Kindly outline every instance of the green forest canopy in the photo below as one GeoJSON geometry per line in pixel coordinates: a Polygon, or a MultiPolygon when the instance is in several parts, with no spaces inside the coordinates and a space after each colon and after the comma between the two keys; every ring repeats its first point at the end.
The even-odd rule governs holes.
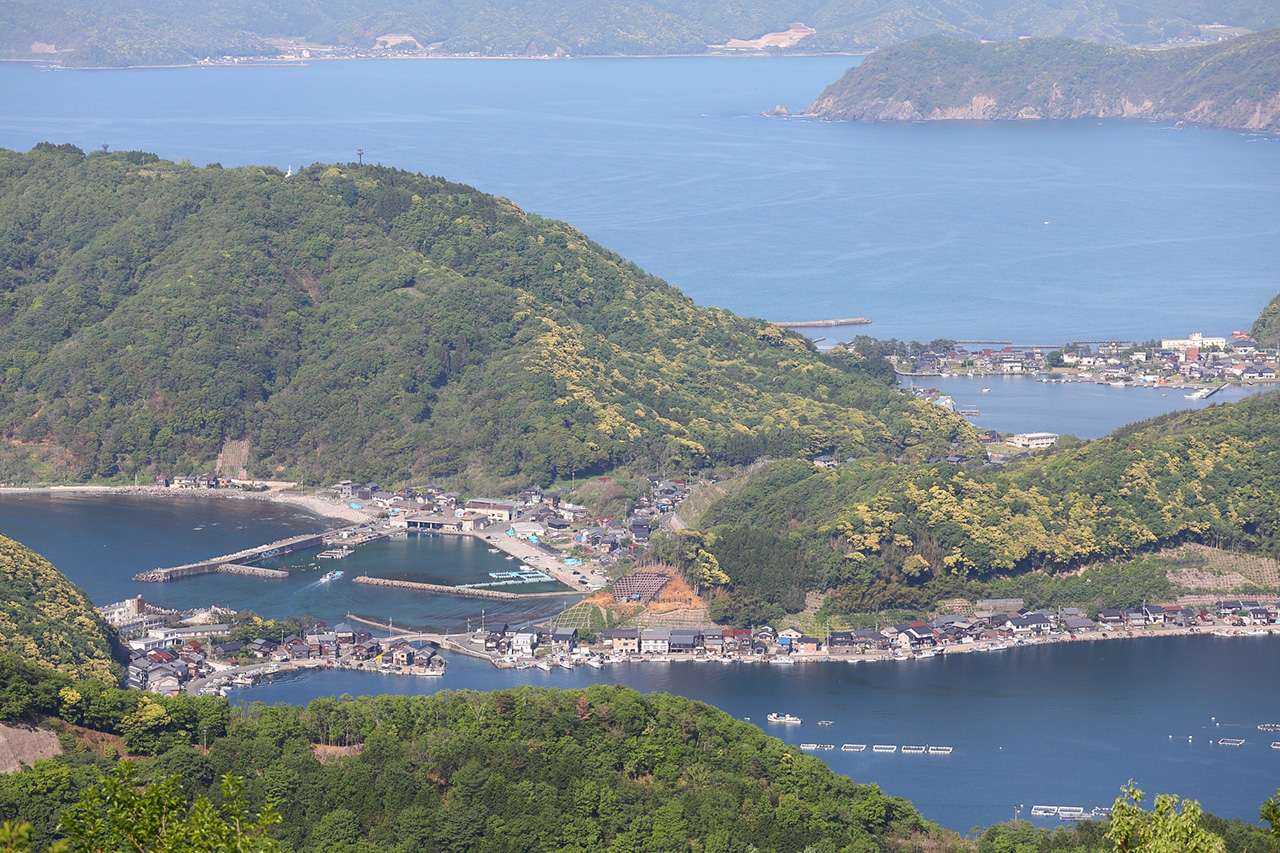
{"type": "MultiPolygon", "coordinates": [[[[178,776],[186,795],[217,797],[218,780],[227,772],[241,778],[248,808],[274,807],[283,820],[270,833],[298,853],[356,853],[442,851],[716,851],[774,850],[881,851],[887,838],[934,830],[908,803],[834,773],[820,761],[704,703],[662,694],[642,695],[628,688],[600,686],[564,691],[523,687],[486,693],[447,690],[433,695],[323,698],[302,707],[283,705],[230,709],[221,697],[163,697],[47,678],[9,656],[0,656],[0,708],[50,715],[122,737],[130,752],[142,756],[143,779],[178,776]],[[190,745],[208,739],[207,755],[190,745]]],[[[54,838],[59,815],[115,763],[81,750],[0,779],[0,819],[32,823],[39,843],[54,838]]]]}
{"type": "MultiPolygon", "coordinates": [[[[257,703],[232,709],[222,697],[159,697],[43,671],[10,654],[0,654],[0,721],[60,720],[119,738],[133,758],[125,763],[67,735],[63,754],[0,778],[0,819],[31,827],[15,850],[38,849],[64,833],[88,850],[130,851],[123,829],[157,853],[198,849],[314,853],[391,853],[516,851],[570,853],[747,853],[752,850],[869,853],[904,849],[973,850],[975,845],[926,821],[908,802],[833,773],[823,762],[699,701],[602,685],[566,691],[523,687],[486,693],[443,691],[434,695],[320,698],[303,707],[257,703]],[[187,832],[186,847],[167,826],[187,832]]],[[[992,826],[976,839],[977,853],[1188,849],[1190,841],[1227,853],[1275,853],[1280,796],[1261,805],[1266,828],[1201,814],[1197,803],[1160,794],[1152,812],[1141,809],[1142,794],[1131,785],[1123,791],[1112,820],[1043,830],[1026,821],[992,826]]]]}
{"type": "Polygon", "coordinates": [[[976,449],[974,434],[960,417],[897,393],[885,362],[846,351],[820,355],[809,340],[761,321],[703,307],[562,223],[543,219],[470,187],[387,168],[317,165],[288,177],[273,168],[194,168],[138,152],[84,154],[71,146],[40,145],[25,154],[0,150],[0,477],[12,481],[188,473],[211,465],[228,440],[249,442],[249,475],[399,479],[480,470],[495,478],[539,481],[632,463],[675,468],[811,453],[933,456],[954,443],[976,449]]]}
{"type": "Polygon", "coordinates": [[[868,3],[857,0],[786,0],[715,4],[700,0],[505,0],[487,5],[450,0],[386,0],[376,5],[345,0],[172,0],[161,5],[129,0],[10,0],[0,6],[0,52],[7,58],[28,58],[81,66],[180,64],[225,56],[277,56],[283,39],[368,50],[382,34],[405,34],[437,53],[491,56],[545,55],[560,50],[576,55],[696,54],[734,38],[752,38],[802,22],[818,30],[798,44],[801,51],[859,52],[938,32],[969,39],[1011,39],[1023,36],[1066,36],[1117,44],[1154,43],[1201,36],[1200,25],[1217,22],[1254,30],[1280,26],[1280,11],[1268,0],[1064,0],[1009,3],[1002,0],[911,0],[901,3],[868,3]]]}

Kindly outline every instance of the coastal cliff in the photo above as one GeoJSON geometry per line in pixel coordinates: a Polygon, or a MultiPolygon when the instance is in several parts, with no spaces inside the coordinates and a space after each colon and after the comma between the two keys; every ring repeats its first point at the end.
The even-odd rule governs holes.
{"type": "Polygon", "coordinates": [[[803,114],[841,121],[1016,120],[1102,118],[1135,118],[1193,122],[1208,126],[1268,131],[1280,129],[1280,31],[1272,30],[1202,47],[1147,50],[1114,47],[1067,39],[1031,39],[983,44],[934,35],[876,52],[825,90],[803,114]]]}

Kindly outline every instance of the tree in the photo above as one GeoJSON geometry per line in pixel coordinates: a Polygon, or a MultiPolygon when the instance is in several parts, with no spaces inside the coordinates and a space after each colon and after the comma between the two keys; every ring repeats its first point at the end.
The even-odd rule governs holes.
{"type": "Polygon", "coordinates": [[[1183,800],[1181,812],[1177,809],[1178,797],[1171,794],[1156,795],[1153,812],[1145,812],[1140,805],[1145,796],[1131,781],[1123,789],[1113,807],[1111,827],[1105,836],[1115,843],[1116,853],[1225,853],[1224,841],[1201,826],[1202,811],[1197,800],[1183,800]]]}
{"type": "MultiPolygon", "coordinates": [[[[120,762],[113,774],[82,794],[80,802],[65,813],[61,827],[73,848],[105,853],[192,853],[274,853],[280,846],[265,835],[267,828],[281,820],[271,805],[265,806],[256,821],[247,808],[240,779],[227,773],[221,781],[222,807],[215,807],[203,795],[189,806],[176,777],[142,786],[134,763],[120,762]]],[[[0,843],[7,840],[13,853],[26,853],[31,850],[20,827],[6,827],[0,843]]],[[[47,853],[65,849],[55,845],[47,853]]]]}

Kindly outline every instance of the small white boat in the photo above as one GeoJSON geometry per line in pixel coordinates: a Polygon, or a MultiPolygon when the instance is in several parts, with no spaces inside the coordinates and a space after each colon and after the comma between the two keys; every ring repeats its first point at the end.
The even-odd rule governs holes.
{"type": "Polygon", "coordinates": [[[603,668],[603,663],[599,659],[590,657],[585,659],[585,663],[589,666],[593,668],[599,669],[603,668]]]}
{"type": "Polygon", "coordinates": [[[802,718],[793,715],[788,713],[775,713],[767,714],[767,721],[775,723],[791,723],[798,724],[802,723],[802,718]]]}
{"type": "Polygon", "coordinates": [[[990,393],[991,388],[985,388],[981,389],[982,394],[983,393],[990,393]]]}
{"type": "Polygon", "coordinates": [[[327,583],[341,578],[344,573],[340,570],[334,570],[327,573],[319,579],[321,583],[327,583]]]}
{"type": "Polygon", "coordinates": [[[573,662],[566,658],[562,658],[557,661],[557,665],[565,669],[573,670],[574,666],[573,662]]]}
{"type": "Polygon", "coordinates": [[[550,672],[551,668],[550,664],[544,660],[540,660],[535,663],[535,665],[537,668],[545,672],[550,672]]]}
{"type": "Polygon", "coordinates": [[[829,720],[819,720],[818,723],[819,726],[829,726],[833,725],[833,721],[829,720]]]}

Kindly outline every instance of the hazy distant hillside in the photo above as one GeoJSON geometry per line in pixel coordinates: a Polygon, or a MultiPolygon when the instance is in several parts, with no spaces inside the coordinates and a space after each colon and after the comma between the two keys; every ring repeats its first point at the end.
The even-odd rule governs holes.
{"type": "Polygon", "coordinates": [[[43,144],[28,153],[0,152],[0,480],[78,479],[203,469],[233,440],[252,475],[398,477],[447,475],[470,470],[491,477],[539,481],[636,462],[676,468],[806,453],[935,455],[956,442],[976,448],[974,434],[959,417],[895,392],[887,364],[848,353],[819,354],[809,340],[761,321],[702,306],[561,223],[526,214],[509,201],[439,179],[384,168],[316,165],[288,178],[278,170],[198,168],[135,152],[105,154],[43,144]]]}
{"type": "Polygon", "coordinates": [[[1192,121],[1213,126],[1270,130],[1280,129],[1280,30],[1272,30],[1212,45],[1152,51],[1112,47],[1070,39],[1030,39],[984,44],[933,35],[875,53],[826,89],[806,112],[835,120],[880,121],[959,119],[1062,119],[1095,117],[1133,117],[1192,121]]]}
{"type": "Polygon", "coordinates": [[[118,667],[113,658],[114,642],[112,633],[86,594],[41,556],[11,539],[0,534],[0,651],[14,653],[28,662],[37,663],[67,674],[116,681],[118,667]]]}
{"type": "Polygon", "coordinates": [[[1064,36],[1115,44],[1145,44],[1202,36],[1198,25],[1215,22],[1255,30],[1280,26],[1280,7],[1268,0],[1031,0],[1014,4],[1003,0],[786,0],[725,4],[696,0],[497,0],[467,4],[458,0],[384,0],[376,5],[345,0],[281,0],[267,5],[253,0],[167,0],[161,4],[130,0],[8,0],[0,5],[0,56],[41,59],[82,66],[182,63],[226,55],[271,56],[279,51],[266,40],[290,39],[370,50],[380,36],[393,33],[410,35],[425,49],[444,54],[515,55],[565,53],[583,55],[700,53],[734,38],[750,39],[802,22],[817,30],[791,50],[860,52],[937,32],[970,39],[1009,39],[1024,36],[1064,36]]]}

